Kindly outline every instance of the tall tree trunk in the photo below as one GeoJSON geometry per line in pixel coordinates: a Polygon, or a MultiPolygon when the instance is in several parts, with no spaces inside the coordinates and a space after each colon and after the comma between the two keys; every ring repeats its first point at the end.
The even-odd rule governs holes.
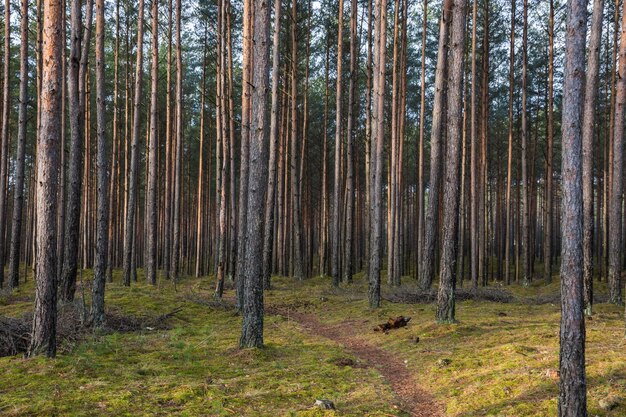
{"type": "Polygon", "coordinates": [[[505,252],[505,283],[508,285],[511,281],[510,272],[511,256],[510,258],[511,246],[512,222],[511,207],[512,203],[511,198],[512,172],[513,144],[513,127],[514,123],[513,116],[515,81],[515,21],[516,11],[515,13],[516,0],[512,0],[511,5],[511,26],[510,49],[509,74],[509,95],[508,118],[508,146],[507,169],[507,177],[505,227],[505,236],[504,240],[505,252]]]}
{"type": "MultiPolygon", "coordinates": [[[[585,323],[583,315],[583,245],[582,136],[585,48],[587,21],[587,0],[569,0],[568,5],[566,23],[566,47],[563,96],[562,137],[563,208],[561,227],[563,233],[561,263],[561,310],[560,349],[560,391],[558,401],[558,417],[587,417],[585,362],[585,323]]],[[[626,48],[626,27],[623,26],[621,48],[626,48]]],[[[620,58],[620,75],[626,75],[623,71],[626,67],[620,58]]],[[[624,83],[620,82],[620,89],[624,91],[624,83]]],[[[623,182],[620,174],[618,182],[623,182]]]]}
{"type": "Polygon", "coordinates": [[[182,113],[182,56],[181,33],[181,12],[182,14],[181,0],[176,0],[175,4],[176,36],[176,66],[177,70],[176,79],[176,146],[176,160],[174,166],[174,187],[173,230],[173,245],[170,277],[176,283],[180,274],[181,242],[181,212],[182,184],[181,180],[182,174],[182,132],[183,128],[182,113]]]}
{"type": "MultiPolygon", "coordinates": [[[[208,25],[205,21],[205,26],[202,67],[201,96],[199,140],[200,144],[199,151],[198,174],[197,200],[196,223],[195,276],[199,277],[203,272],[202,264],[203,266],[204,229],[203,227],[205,219],[205,208],[203,196],[204,179],[205,127],[205,111],[207,52],[208,32],[208,25]]],[[[158,71],[158,62],[157,64],[157,73],[158,71]]]]}
{"type": "Polygon", "coordinates": [[[4,283],[5,247],[5,221],[8,208],[8,194],[7,190],[9,163],[9,125],[10,97],[9,93],[10,83],[10,26],[10,0],[5,0],[5,14],[4,18],[5,22],[4,45],[3,97],[2,102],[2,122],[0,144],[0,249],[0,288],[2,288],[4,283]]]}
{"type": "Polygon", "coordinates": [[[240,276],[244,277],[243,321],[240,348],[263,347],[263,240],[259,238],[263,232],[264,199],[267,183],[268,123],[267,107],[269,83],[269,3],[264,0],[254,0],[252,9],[247,12],[254,15],[254,23],[250,31],[253,41],[244,45],[253,49],[244,49],[244,55],[250,55],[255,68],[251,82],[255,87],[251,93],[250,156],[248,194],[246,233],[246,252],[237,254],[245,257],[245,272],[240,276]]]}
{"type": "Polygon", "coordinates": [[[291,87],[291,143],[290,170],[292,201],[293,231],[293,265],[294,277],[299,280],[303,280],[304,276],[302,261],[302,237],[301,214],[301,200],[299,192],[299,182],[297,166],[298,135],[297,84],[297,39],[296,35],[297,23],[297,0],[292,0],[293,4],[292,11],[292,17],[291,34],[292,38],[291,71],[292,82],[291,87]]]}
{"type": "Polygon", "coordinates": [[[156,242],[157,236],[157,169],[158,128],[157,123],[158,89],[158,0],[152,0],[152,38],[151,53],[152,57],[151,80],[150,121],[148,152],[147,190],[146,203],[146,240],[145,265],[146,269],[145,273],[147,282],[156,286],[157,276],[157,246],[156,242]]]}
{"type": "Polygon", "coordinates": [[[428,11],[428,0],[424,0],[423,7],[423,13],[421,57],[420,104],[418,157],[418,216],[416,266],[415,270],[419,283],[422,279],[420,272],[424,243],[424,154],[425,109],[426,81],[426,47],[427,33],[428,11]]]}
{"type": "Polygon", "coordinates": [[[419,283],[421,290],[430,289],[435,274],[436,229],[438,224],[439,202],[439,197],[441,186],[443,139],[443,118],[445,90],[445,78],[447,62],[447,46],[450,21],[450,11],[453,6],[453,0],[446,0],[443,7],[440,25],[439,40],[435,78],[435,93],[433,103],[433,111],[431,133],[430,177],[429,198],[426,210],[425,232],[420,279],[419,283]]]}
{"type": "Polygon", "coordinates": [[[341,278],[340,261],[340,240],[341,236],[340,229],[340,209],[341,205],[340,196],[341,172],[342,122],[342,109],[343,75],[342,71],[343,53],[343,24],[344,0],[339,0],[338,9],[337,48],[337,66],[336,89],[336,96],[335,151],[333,201],[332,226],[332,254],[331,267],[333,282],[333,286],[338,286],[341,278]]]}
{"type": "MultiPolygon", "coordinates": [[[[104,297],[107,265],[108,241],[108,166],[107,155],[105,107],[104,99],[105,99],[104,87],[105,81],[104,64],[104,23],[105,5],[104,0],[96,0],[96,91],[97,143],[97,192],[96,249],[96,256],[94,268],[94,278],[92,292],[92,320],[96,326],[100,326],[104,321],[104,297]]],[[[156,27],[153,21],[153,30],[156,34],[156,27]]]]}
{"type": "Polygon", "coordinates": [[[609,215],[609,268],[608,281],[610,302],[618,305],[622,303],[621,276],[623,261],[622,234],[622,203],[623,185],[624,111],[626,103],[626,2],[622,7],[622,23],[619,47],[619,73],[617,79],[613,137],[613,160],[611,190],[609,197],[610,210],[609,215]]]}
{"type": "MultiPolygon", "coordinates": [[[[24,197],[25,150],[26,134],[26,115],[28,95],[28,0],[21,0],[20,47],[20,80],[19,103],[19,113],[17,145],[15,169],[15,185],[13,209],[13,215],[11,231],[11,242],[9,276],[10,286],[15,289],[19,284],[19,270],[20,252],[22,233],[22,220],[24,197]]],[[[4,176],[0,173],[0,177],[4,183],[4,176]]],[[[4,194],[0,193],[0,198],[4,199],[4,194]]],[[[4,268],[0,263],[0,269],[4,268]]],[[[8,26],[8,19],[5,24],[8,26]]]]}
{"type": "Polygon", "coordinates": [[[583,274],[585,311],[588,316],[592,315],[593,293],[593,256],[592,252],[593,242],[593,143],[595,120],[595,107],[598,91],[599,58],[602,33],[602,23],[604,4],[604,0],[593,0],[593,13],[591,27],[591,31],[585,88],[582,133],[582,162],[583,200],[583,249],[584,255],[583,274]]]}
{"type": "Polygon", "coordinates": [[[528,201],[529,193],[528,194],[527,153],[528,132],[527,125],[527,75],[528,59],[527,54],[528,34],[528,0],[524,0],[523,7],[523,28],[522,51],[522,95],[521,134],[521,191],[520,211],[522,227],[521,244],[522,280],[523,285],[529,285],[532,278],[530,274],[529,265],[530,258],[529,235],[529,221],[530,213],[528,201]]]}
{"type": "Polygon", "coordinates": [[[476,63],[477,45],[477,0],[474,0],[472,10],[472,42],[471,65],[471,87],[470,98],[471,102],[470,129],[470,202],[471,206],[470,213],[470,262],[471,282],[474,289],[478,287],[478,283],[479,235],[478,231],[479,211],[478,206],[479,195],[478,183],[479,185],[478,153],[477,119],[476,87],[477,83],[476,63]]]}
{"type": "Polygon", "coordinates": [[[449,323],[455,321],[455,301],[456,267],[455,269],[458,232],[459,186],[460,151],[462,133],[462,116],[463,88],[462,84],[463,70],[463,58],[465,42],[465,0],[456,0],[451,8],[452,16],[450,44],[449,80],[447,102],[447,131],[446,160],[444,196],[442,250],[440,279],[436,318],[439,323],[449,323]]]}
{"type": "Polygon", "coordinates": [[[140,107],[142,99],[143,58],[144,12],[144,0],[139,0],[139,4],[137,26],[138,27],[136,53],[135,82],[135,86],[133,110],[133,123],[131,135],[130,158],[128,170],[127,205],[125,226],[124,227],[124,248],[123,265],[124,285],[130,286],[131,277],[134,273],[133,251],[134,243],[136,202],[137,196],[138,156],[140,113],[140,107]]]}
{"type": "Polygon", "coordinates": [[[274,0],[274,25],[272,55],[272,76],[270,132],[270,141],[268,173],[268,184],[264,220],[264,237],[263,260],[263,281],[264,289],[271,289],[271,262],[272,258],[274,218],[274,206],[276,191],[276,180],[277,170],[276,161],[278,142],[278,126],[279,92],[280,74],[279,76],[280,39],[281,0],[274,0]]]}
{"type": "Polygon", "coordinates": [[[554,126],[554,99],[553,95],[554,75],[554,0],[550,0],[550,12],[548,24],[548,35],[549,39],[548,50],[548,80],[547,93],[548,97],[547,120],[547,138],[545,196],[545,200],[546,220],[544,236],[544,280],[549,284],[552,279],[552,256],[553,202],[553,148],[554,126]]]}
{"type": "Polygon", "coordinates": [[[376,23],[374,46],[374,100],[372,113],[374,118],[372,126],[370,182],[371,191],[370,204],[370,211],[369,262],[368,269],[369,281],[368,296],[370,308],[380,308],[381,264],[382,238],[382,176],[383,164],[384,128],[385,69],[386,57],[387,0],[376,0],[375,7],[375,25],[376,23]]]}
{"type": "Polygon", "coordinates": [[[345,215],[346,219],[345,238],[343,269],[343,281],[349,283],[352,281],[353,268],[353,244],[354,222],[354,200],[355,196],[354,177],[354,157],[353,155],[354,143],[356,137],[355,118],[357,95],[356,89],[357,85],[357,15],[358,11],[357,0],[351,0],[351,7],[350,34],[350,72],[348,109],[347,130],[346,153],[346,211],[345,215]]]}
{"type": "Polygon", "coordinates": [[[245,258],[242,254],[246,253],[247,235],[248,191],[250,152],[250,138],[252,130],[250,124],[251,116],[251,99],[252,91],[251,87],[252,69],[252,56],[253,45],[251,44],[253,35],[253,0],[244,0],[243,50],[249,52],[243,54],[241,122],[241,150],[239,198],[237,241],[236,285],[237,291],[237,305],[239,310],[243,310],[244,298],[244,286],[245,258]]]}
{"type": "Polygon", "coordinates": [[[68,302],[73,300],[76,288],[76,279],[78,263],[81,203],[83,183],[83,162],[84,146],[83,139],[85,124],[86,82],[89,46],[91,37],[93,0],[89,0],[86,7],[85,26],[81,41],[81,34],[82,22],[80,1],[72,0],[71,13],[71,39],[68,90],[70,110],[70,127],[71,131],[68,176],[66,210],[65,236],[61,296],[62,300],[68,302]]]}
{"type": "Polygon", "coordinates": [[[120,164],[118,160],[120,149],[119,120],[119,55],[120,33],[120,0],[116,0],[115,5],[116,24],[115,35],[114,66],[113,114],[112,139],[113,145],[111,163],[111,185],[109,197],[109,218],[108,222],[109,226],[108,237],[109,243],[108,248],[106,277],[108,282],[112,282],[112,276],[113,264],[115,256],[115,249],[117,242],[118,236],[116,232],[116,225],[119,214],[117,206],[119,200],[119,192],[120,164]]]}
{"type": "Polygon", "coordinates": [[[54,357],[56,353],[56,311],[57,295],[56,242],[57,188],[59,163],[61,98],[62,81],[62,52],[64,41],[60,28],[65,15],[62,0],[44,0],[42,89],[41,94],[41,129],[37,141],[37,253],[36,270],[37,282],[35,296],[35,304],[30,345],[28,351],[29,356],[45,352],[47,356],[54,357]]]}

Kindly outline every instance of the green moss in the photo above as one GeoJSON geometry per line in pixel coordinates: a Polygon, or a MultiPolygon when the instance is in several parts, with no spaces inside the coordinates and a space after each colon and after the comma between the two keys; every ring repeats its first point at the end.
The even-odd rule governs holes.
{"type": "MultiPolygon", "coordinates": [[[[436,325],[434,305],[383,303],[382,309],[372,310],[367,305],[367,283],[359,273],[353,284],[332,288],[329,278],[314,278],[300,282],[285,278],[273,278],[274,288],[266,293],[266,304],[285,312],[283,316],[267,315],[265,322],[265,349],[237,350],[241,319],[231,310],[190,302],[192,298],[212,300],[214,278],[184,279],[175,291],[172,281],[160,280],[155,288],[141,281],[127,288],[119,284],[121,277],[117,270],[112,284],[107,284],[106,307],[120,314],[159,315],[183,305],[183,310],[169,321],[170,329],[130,333],[94,334],[76,346],[69,346],[57,359],[9,357],[0,359],[0,415],[145,416],[240,416],[378,416],[403,415],[395,408],[392,390],[375,369],[336,365],[340,358],[358,359],[335,343],[306,331],[288,315],[291,310],[311,312],[326,324],[348,323],[355,337],[393,353],[415,373],[417,381],[446,405],[448,416],[535,416],[556,415],[558,354],[559,306],[550,304],[457,302],[457,324],[436,325]],[[372,330],[378,323],[399,314],[413,317],[408,327],[383,334],[372,330]],[[312,404],[321,397],[333,401],[338,411],[316,409],[312,404]]],[[[587,321],[587,363],[590,416],[626,416],[626,403],[610,411],[601,410],[599,401],[626,392],[626,357],[624,353],[622,310],[618,306],[596,305],[593,319],[587,321]]],[[[0,314],[18,316],[32,309],[33,287],[31,278],[15,294],[0,296],[0,314]]],[[[558,278],[548,286],[537,280],[528,288],[515,285],[508,289],[520,298],[557,293],[559,286],[558,278]]],[[[415,288],[409,277],[405,278],[407,288],[415,288]]],[[[235,295],[229,290],[224,297],[231,300],[235,295]]],[[[606,291],[599,283],[595,291],[606,291]]]]}

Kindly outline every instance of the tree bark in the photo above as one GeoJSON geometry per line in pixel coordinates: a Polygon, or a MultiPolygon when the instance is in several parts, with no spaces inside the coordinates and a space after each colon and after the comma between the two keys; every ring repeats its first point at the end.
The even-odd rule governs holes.
{"type": "Polygon", "coordinates": [[[56,242],[57,188],[59,163],[62,72],[62,52],[64,41],[60,28],[65,15],[62,0],[44,0],[42,89],[41,94],[41,129],[37,141],[37,156],[36,160],[37,174],[37,247],[35,304],[32,329],[31,342],[28,351],[29,356],[45,352],[48,357],[54,357],[56,353],[56,311],[57,295],[56,242]]]}
{"type": "Polygon", "coordinates": [[[582,155],[583,207],[583,275],[585,312],[589,317],[592,313],[593,295],[593,256],[592,252],[593,242],[593,144],[595,121],[595,108],[598,92],[598,79],[602,30],[602,22],[604,6],[604,0],[594,0],[590,39],[585,88],[582,133],[582,155]]]}
{"type": "Polygon", "coordinates": [[[608,273],[609,301],[614,304],[622,305],[621,275],[623,263],[622,232],[623,167],[624,129],[624,112],[626,104],[626,8],[624,3],[622,10],[622,23],[618,55],[619,66],[616,84],[615,109],[613,135],[613,147],[611,191],[609,198],[610,209],[609,216],[609,269],[608,273]]]}
{"type": "Polygon", "coordinates": [[[343,53],[343,26],[344,0],[339,0],[338,9],[337,48],[337,66],[336,89],[336,103],[335,108],[336,112],[335,135],[334,180],[332,224],[332,248],[331,271],[334,286],[338,286],[341,280],[340,259],[340,243],[341,239],[340,226],[340,209],[341,205],[340,196],[341,172],[342,124],[342,109],[343,75],[342,71],[343,53]]]}
{"type": "Polygon", "coordinates": [[[263,232],[263,222],[265,195],[268,177],[267,173],[268,163],[267,157],[269,136],[267,126],[268,118],[267,107],[269,83],[269,2],[262,0],[253,0],[253,10],[248,11],[254,15],[254,23],[250,31],[252,42],[243,44],[253,50],[244,50],[244,54],[250,54],[255,68],[251,81],[254,86],[251,93],[250,156],[248,191],[247,195],[246,250],[245,254],[240,252],[239,256],[245,256],[244,291],[242,332],[240,340],[240,348],[263,347],[263,240],[259,238],[263,232]]]}
{"type": "Polygon", "coordinates": [[[104,0],[96,0],[96,79],[97,153],[97,199],[96,244],[96,258],[94,268],[94,278],[92,292],[92,319],[95,326],[101,326],[104,321],[104,298],[107,266],[108,240],[108,166],[107,155],[105,105],[104,101],[105,97],[104,87],[105,81],[104,64],[104,23],[105,5],[104,0]]]}
{"type": "Polygon", "coordinates": [[[152,0],[152,38],[151,53],[152,57],[151,80],[150,121],[148,153],[147,191],[146,202],[146,247],[145,272],[147,282],[156,286],[157,276],[157,249],[156,245],[157,233],[157,162],[158,135],[157,130],[158,82],[158,0],[152,0]]]}
{"type": "Polygon", "coordinates": [[[274,24],[272,54],[272,72],[270,134],[270,141],[268,173],[268,184],[264,220],[264,230],[263,269],[263,281],[264,289],[271,289],[271,263],[272,258],[274,219],[274,206],[276,191],[276,180],[277,170],[276,161],[278,142],[278,132],[279,90],[280,36],[281,0],[274,0],[274,24]]]}
{"type": "Polygon", "coordinates": [[[85,25],[81,41],[81,34],[82,22],[80,1],[73,0],[71,8],[71,39],[68,89],[70,112],[70,126],[71,132],[67,190],[65,236],[61,296],[62,300],[68,302],[73,301],[76,288],[76,279],[78,263],[81,203],[83,183],[83,163],[84,145],[83,141],[85,125],[86,81],[89,48],[91,36],[93,1],[89,0],[86,7],[85,25]]]}
{"type": "MultiPolygon", "coordinates": [[[[26,138],[26,124],[28,92],[28,0],[21,0],[20,47],[20,78],[18,126],[18,131],[15,170],[15,184],[12,225],[11,230],[11,240],[9,274],[9,280],[11,288],[16,288],[19,284],[19,270],[20,252],[22,233],[22,219],[24,199],[25,152],[26,138]]],[[[4,183],[4,176],[0,173],[0,177],[4,183]]],[[[4,198],[4,194],[0,194],[0,198],[4,198]]],[[[0,264],[0,269],[4,268],[0,264]]],[[[8,27],[8,19],[6,23],[8,27]]]]}
{"type": "Polygon", "coordinates": [[[450,323],[455,321],[455,311],[456,257],[458,230],[460,150],[462,133],[463,56],[465,43],[465,0],[455,0],[451,10],[452,16],[450,46],[449,79],[447,101],[447,131],[446,160],[444,196],[442,250],[440,280],[436,318],[439,323],[450,323]]]}
{"type": "Polygon", "coordinates": [[[439,195],[441,187],[443,140],[443,102],[446,94],[445,89],[446,82],[445,78],[447,63],[447,45],[450,20],[450,12],[453,6],[453,0],[446,0],[443,7],[440,25],[439,40],[435,78],[435,93],[433,103],[433,111],[431,132],[430,177],[430,188],[426,211],[425,234],[419,285],[422,290],[430,289],[435,273],[435,254],[437,239],[436,229],[438,224],[439,202],[439,195]]]}
{"type": "MultiPolygon", "coordinates": [[[[583,315],[583,249],[582,245],[583,235],[582,150],[583,91],[585,72],[585,46],[587,22],[587,0],[570,0],[567,7],[566,32],[567,30],[563,96],[562,137],[563,210],[561,218],[561,228],[563,233],[561,257],[561,310],[560,349],[560,391],[558,401],[558,416],[563,417],[587,417],[585,362],[585,321],[583,315]]],[[[626,48],[626,28],[623,29],[621,48],[626,48]]],[[[621,62],[621,70],[626,68],[621,62]]],[[[621,174],[618,182],[622,182],[621,174]]]]}
{"type": "Polygon", "coordinates": [[[131,141],[130,158],[128,170],[127,203],[126,218],[124,230],[124,250],[123,265],[124,285],[130,286],[131,279],[131,275],[134,275],[133,248],[134,244],[136,200],[137,198],[138,155],[140,114],[140,107],[142,100],[143,58],[144,12],[144,0],[139,0],[138,18],[137,23],[138,30],[137,37],[135,77],[135,88],[133,110],[133,124],[131,134],[131,141]]]}

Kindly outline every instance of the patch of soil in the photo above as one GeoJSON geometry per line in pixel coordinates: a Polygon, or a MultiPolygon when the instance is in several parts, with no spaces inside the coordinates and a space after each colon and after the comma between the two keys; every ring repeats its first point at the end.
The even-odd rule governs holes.
{"type": "Polygon", "coordinates": [[[439,417],[444,415],[442,406],[437,402],[432,395],[420,387],[413,374],[399,358],[391,353],[368,343],[355,337],[358,331],[356,327],[345,323],[340,323],[336,325],[327,325],[320,322],[314,315],[295,311],[291,311],[289,316],[311,333],[320,336],[330,339],[341,344],[362,362],[377,369],[389,383],[397,398],[400,408],[414,417],[439,417]]]}

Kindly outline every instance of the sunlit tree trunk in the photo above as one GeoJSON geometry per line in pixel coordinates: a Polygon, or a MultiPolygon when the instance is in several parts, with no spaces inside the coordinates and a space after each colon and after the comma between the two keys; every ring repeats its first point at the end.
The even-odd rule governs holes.
{"type": "Polygon", "coordinates": [[[60,28],[65,15],[62,0],[44,0],[43,41],[42,57],[43,56],[41,100],[41,129],[37,141],[37,156],[36,160],[37,178],[37,247],[35,304],[30,345],[28,351],[29,356],[45,352],[48,357],[56,356],[56,312],[57,294],[56,241],[57,189],[59,162],[62,73],[62,52],[64,41],[60,28]]]}

